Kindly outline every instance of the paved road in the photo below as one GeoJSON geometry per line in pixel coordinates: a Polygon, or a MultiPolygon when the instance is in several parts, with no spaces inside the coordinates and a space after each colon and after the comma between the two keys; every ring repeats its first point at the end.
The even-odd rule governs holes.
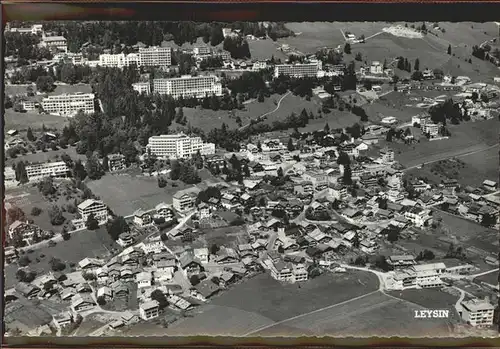
{"type": "MultiPolygon", "coordinates": [[[[253,120],[255,120],[259,121],[262,118],[275,112],[280,108],[281,103],[283,100],[283,99],[287,97],[291,92],[290,91],[288,92],[280,98],[275,109],[260,116],[257,118],[253,120]]],[[[250,123],[247,124],[239,128],[239,131],[243,131],[244,130],[252,124],[250,123]]]]}
{"type": "MultiPolygon", "coordinates": [[[[452,158],[458,158],[475,154],[483,152],[489,150],[493,148],[497,148],[498,147],[500,143],[496,144],[480,150],[472,151],[445,157],[438,159],[426,162],[423,163],[426,165],[445,160],[452,158]]],[[[406,168],[402,171],[407,171],[422,166],[422,164],[418,164],[420,165],[416,165],[409,167],[406,168]]]]}

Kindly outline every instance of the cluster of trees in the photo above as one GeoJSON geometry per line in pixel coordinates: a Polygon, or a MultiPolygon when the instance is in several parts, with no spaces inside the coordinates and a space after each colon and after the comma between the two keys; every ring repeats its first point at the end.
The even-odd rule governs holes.
{"type": "Polygon", "coordinates": [[[4,34],[5,42],[5,57],[13,56],[18,59],[18,65],[27,65],[30,60],[40,61],[52,59],[53,56],[49,49],[42,47],[38,47],[40,40],[40,36],[32,34],[23,34],[15,32],[7,32],[4,34]]]}
{"type": "Polygon", "coordinates": [[[118,240],[120,234],[125,233],[130,231],[130,227],[122,216],[117,216],[112,220],[107,223],[106,228],[108,233],[113,240],[118,240]]]}
{"type": "Polygon", "coordinates": [[[435,254],[431,251],[426,249],[424,251],[420,251],[416,258],[416,261],[427,261],[432,260],[435,258],[435,254]]]}
{"type": "Polygon", "coordinates": [[[362,119],[360,120],[364,122],[368,121],[368,115],[367,115],[365,110],[362,107],[354,106],[351,108],[351,112],[356,115],[360,117],[362,119]]]}
{"type": "Polygon", "coordinates": [[[208,57],[204,59],[201,61],[199,66],[201,70],[206,70],[210,68],[219,68],[223,66],[223,62],[222,57],[217,56],[215,57],[208,57]]]}
{"type": "Polygon", "coordinates": [[[429,112],[431,119],[434,123],[441,123],[445,126],[448,119],[453,124],[459,124],[461,120],[465,120],[470,119],[466,116],[462,115],[459,104],[454,103],[452,99],[447,99],[444,103],[436,105],[430,108],[429,112]]]}
{"type": "Polygon", "coordinates": [[[180,180],[187,184],[195,184],[200,182],[201,180],[198,174],[197,170],[198,166],[196,164],[197,161],[194,159],[183,161],[173,160],[170,165],[171,165],[170,180],[180,180]]]}
{"type": "Polygon", "coordinates": [[[251,57],[249,46],[247,41],[241,37],[231,37],[229,36],[224,39],[223,48],[230,53],[232,58],[237,59],[242,59],[251,57]]]}
{"type": "Polygon", "coordinates": [[[317,59],[321,60],[323,63],[337,65],[343,62],[343,54],[333,49],[322,49],[318,51],[317,51],[316,55],[317,59]]]}
{"type": "Polygon", "coordinates": [[[411,67],[411,63],[409,62],[407,58],[402,57],[398,57],[397,66],[397,68],[404,71],[410,72],[412,71],[411,67]]]}
{"type": "Polygon", "coordinates": [[[320,211],[314,211],[312,207],[308,207],[305,213],[305,215],[306,219],[316,221],[327,221],[331,219],[331,218],[327,211],[326,210],[320,211]]]}
{"type": "Polygon", "coordinates": [[[464,250],[461,246],[457,246],[457,247],[452,244],[450,244],[449,248],[444,258],[450,258],[462,260],[466,260],[468,258],[467,257],[464,250]]]}

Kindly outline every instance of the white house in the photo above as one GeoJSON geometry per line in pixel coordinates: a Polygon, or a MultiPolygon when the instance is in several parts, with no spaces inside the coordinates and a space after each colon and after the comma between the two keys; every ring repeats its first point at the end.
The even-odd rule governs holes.
{"type": "Polygon", "coordinates": [[[493,325],[494,307],[490,302],[488,298],[482,300],[478,299],[460,302],[461,308],[460,314],[463,320],[469,323],[473,326],[489,326],[493,325]]]}
{"type": "Polygon", "coordinates": [[[139,306],[140,316],[143,320],[149,320],[155,318],[159,316],[159,304],[156,300],[152,300],[142,304],[139,306]]]}
{"type": "Polygon", "coordinates": [[[194,257],[198,259],[202,264],[208,264],[209,260],[209,253],[208,248],[197,248],[193,250],[194,254],[194,257]]]}
{"type": "Polygon", "coordinates": [[[95,219],[101,224],[107,222],[108,216],[108,212],[107,207],[102,201],[98,200],[90,199],[85,200],[85,201],[78,205],[78,211],[82,220],[85,222],[92,213],[95,219]]]}

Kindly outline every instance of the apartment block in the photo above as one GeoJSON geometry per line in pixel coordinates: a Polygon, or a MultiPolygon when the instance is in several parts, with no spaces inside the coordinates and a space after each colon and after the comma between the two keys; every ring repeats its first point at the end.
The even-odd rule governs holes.
{"type": "Polygon", "coordinates": [[[72,116],[80,110],[87,114],[90,114],[94,112],[94,101],[95,95],[90,93],[77,93],[73,94],[66,94],[51,96],[47,97],[42,100],[42,106],[44,111],[51,114],[58,114],[66,116],[72,116]]]}
{"type": "Polygon", "coordinates": [[[67,52],[67,39],[62,36],[47,36],[43,35],[42,38],[40,45],[43,47],[51,48],[55,48],[60,51],[67,52]]]}
{"type": "Polygon", "coordinates": [[[98,200],[90,199],[85,200],[85,201],[78,205],[78,211],[82,220],[86,222],[91,213],[101,223],[107,221],[108,215],[108,210],[106,205],[102,201],[98,200]]]}
{"type": "Polygon", "coordinates": [[[282,75],[296,77],[317,77],[318,73],[322,69],[322,65],[321,61],[316,61],[318,62],[314,62],[302,64],[281,64],[275,66],[275,72],[274,74],[276,78],[282,75]]]}
{"type": "Polygon", "coordinates": [[[173,196],[173,207],[179,214],[184,215],[194,210],[197,197],[200,190],[196,188],[191,188],[183,190],[176,192],[173,196]]]}
{"type": "Polygon", "coordinates": [[[143,48],[139,49],[140,66],[171,66],[172,49],[169,47],[158,47],[153,47],[143,48]]]}
{"type": "Polygon", "coordinates": [[[122,53],[120,54],[101,54],[99,57],[99,65],[103,67],[112,67],[121,68],[135,64],[136,66],[140,66],[140,59],[139,55],[135,53],[131,53],[127,55],[122,53]]]}
{"type": "Polygon", "coordinates": [[[187,75],[179,78],[159,79],[153,79],[153,87],[154,93],[170,95],[174,98],[184,97],[185,98],[193,97],[198,98],[202,98],[213,95],[220,96],[222,95],[222,86],[217,77],[212,75],[204,76],[191,76],[187,75]]]}
{"type": "Polygon", "coordinates": [[[151,84],[148,82],[138,82],[140,83],[136,83],[132,84],[133,89],[139,93],[139,94],[143,94],[143,93],[147,95],[151,94],[151,84]]]}
{"type": "Polygon", "coordinates": [[[148,302],[144,303],[139,306],[140,313],[140,317],[144,320],[149,320],[155,318],[159,316],[159,303],[155,300],[153,300],[148,302]]]}
{"type": "Polygon", "coordinates": [[[463,301],[460,303],[462,310],[460,314],[463,320],[469,323],[473,326],[489,326],[493,325],[494,307],[489,301],[488,298],[482,299],[484,300],[476,299],[467,301],[463,301]]]}
{"type": "Polygon", "coordinates": [[[110,171],[116,171],[124,169],[126,167],[125,160],[125,156],[121,154],[112,154],[108,155],[108,166],[110,171]]]}
{"type": "Polygon", "coordinates": [[[70,170],[64,161],[57,161],[59,162],[54,162],[31,164],[26,166],[26,170],[28,178],[28,180],[33,181],[40,180],[46,177],[66,177],[70,170]]]}
{"type": "Polygon", "coordinates": [[[210,155],[215,153],[215,145],[211,143],[203,143],[200,137],[190,137],[184,134],[178,134],[174,135],[167,135],[153,136],[149,138],[147,147],[151,152],[153,154],[161,158],[188,158],[200,151],[200,155],[210,155]]]}

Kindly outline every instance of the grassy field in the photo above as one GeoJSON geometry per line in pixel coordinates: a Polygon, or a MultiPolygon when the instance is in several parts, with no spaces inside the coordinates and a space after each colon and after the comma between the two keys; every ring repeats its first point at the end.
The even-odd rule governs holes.
{"type": "Polygon", "coordinates": [[[144,177],[140,176],[107,174],[99,180],[88,182],[88,186],[94,194],[102,198],[105,202],[116,215],[127,216],[131,215],[138,209],[148,210],[153,208],[158,204],[163,202],[172,204],[172,197],[174,193],[186,187],[181,182],[175,188],[170,185],[164,188],[159,188],[155,177],[144,177]],[[133,187],[135,190],[128,190],[133,187]]]}
{"type": "MultiPolygon", "coordinates": [[[[197,108],[183,108],[184,114],[191,126],[201,128],[207,132],[214,128],[220,128],[223,122],[230,128],[237,128],[236,118],[240,117],[243,125],[248,124],[250,120],[255,119],[259,116],[274,110],[277,106],[276,104],[282,96],[280,95],[273,95],[269,98],[266,98],[264,102],[260,103],[256,101],[246,104],[244,110],[224,111],[215,111],[197,108]]],[[[277,120],[285,120],[292,112],[298,115],[304,108],[308,111],[317,114],[318,105],[311,101],[308,101],[303,98],[290,94],[280,103],[280,108],[268,116],[264,122],[270,124],[277,120]]]]}
{"type": "Polygon", "coordinates": [[[34,130],[41,130],[43,124],[49,129],[63,130],[64,126],[69,125],[69,119],[62,116],[40,114],[37,112],[30,112],[22,113],[16,112],[12,109],[7,109],[4,114],[5,130],[14,129],[20,131],[27,130],[29,126],[34,130]]]}
{"type": "MultiPolygon", "coordinates": [[[[31,270],[36,271],[38,276],[51,270],[49,261],[52,257],[57,258],[67,263],[66,270],[68,272],[70,263],[77,263],[86,257],[93,258],[102,258],[110,254],[110,250],[120,247],[109,237],[104,227],[94,231],[89,231],[85,230],[71,234],[71,238],[66,241],[62,241],[51,247],[47,246],[26,254],[32,262],[28,268],[31,270]]],[[[16,264],[6,265],[4,270],[5,276],[5,287],[8,288],[15,286],[16,282],[15,274],[18,268],[16,264]]]]}
{"type": "MultiPolygon", "coordinates": [[[[391,143],[390,145],[396,152],[395,159],[407,167],[412,167],[427,162],[434,161],[467,153],[485,149],[498,143],[498,120],[491,119],[486,121],[476,122],[465,122],[459,125],[447,125],[452,135],[449,139],[434,141],[423,141],[417,144],[407,145],[399,143],[391,143]]],[[[476,156],[481,156],[481,153],[477,153],[476,156]]],[[[386,144],[381,144],[378,146],[383,146],[386,144]]]]}
{"type": "MultiPolygon", "coordinates": [[[[50,201],[42,195],[36,187],[29,184],[25,186],[13,189],[9,189],[5,197],[5,202],[22,209],[27,217],[33,220],[36,225],[45,230],[50,230],[59,231],[63,226],[56,227],[51,224],[48,213],[52,205],[56,204],[60,207],[69,204],[73,204],[74,199],[80,192],[79,191],[75,194],[72,193],[72,199],[68,201],[65,196],[61,195],[57,199],[50,201]],[[42,210],[41,214],[37,216],[31,216],[31,211],[35,206],[42,210]]],[[[71,214],[67,212],[62,212],[67,221],[76,218],[76,214],[71,214]]],[[[63,183],[65,182],[61,181],[59,182],[63,183]]]]}
{"type": "Polygon", "coordinates": [[[394,299],[379,292],[377,292],[352,302],[348,302],[340,305],[327,308],[311,314],[302,316],[258,332],[251,336],[292,336],[313,335],[320,336],[324,335],[335,336],[354,336],[358,337],[379,336],[443,336],[449,334],[448,319],[430,319],[420,320],[414,319],[414,310],[420,309],[418,305],[394,299]]]}
{"type": "Polygon", "coordinates": [[[327,122],[330,128],[330,129],[350,127],[355,123],[360,121],[359,117],[347,111],[332,110],[329,114],[322,114],[324,117],[315,119],[309,121],[308,125],[306,127],[298,129],[302,132],[309,132],[323,129],[327,122]]]}
{"type": "MultiPolygon", "coordinates": [[[[17,328],[23,331],[28,331],[42,325],[47,324],[52,320],[52,315],[58,312],[48,311],[46,304],[51,303],[57,307],[56,303],[48,301],[42,301],[37,304],[21,296],[17,301],[5,306],[4,320],[6,329],[8,330],[17,328]]],[[[63,309],[59,309],[61,312],[63,309]]],[[[51,309],[53,309],[52,305],[51,309]]]]}
{"type": "Polygon", "coordinates": [[[375,290],[378,286],[378,279],[370,273],[358,272],[343,274],[324,274],[301,285],[285,285],[275,280],[268,274],[262,274],[236,286],[220,296],[213,299],[212,304],[238,308],[245,311],[255,312],[276,321],[282,320],[350,299],[375,290]],[[338,292],[334,289],[343,290],[338,292]]]}
{"type": "Polygon", "coordinates": [[[410,289],[402,291],[397,291],[389,292],[390,295],[410,302],[421,306],[428,309],[441,309],[450,311],[450,319],[459,320],[458,315],[455,310],[454,306],[458,298],[446,292],[444,292],[439,289],[410,289]]]}
{"type": "Polygon", "coordinates": [[[276,59],[280,59],[284,62],[287,58],[287,55],[280,50],[278,50],[279,44],[269,39],[265,40],[252,40],[248,41],[251,55],[252,59],[263,60],[269,60],[273,55],[276,59]]]}
{"type": "Polygon", "coordinates": [[[87,158],[85,154],[77,154],[75,147],[69,147],[66,149],[59,149],[54,151],[50,149],[46,152],[38,152],[34,154],[29,152],[23,156],[19,156],[14,159],[8,158],[6,162],[6,166],[11,166],[16,163],[20,161],[30,162],[40,162],[57,161],[62,154],[66,154],[70,156],[75,162],[78,158],[83,161],[87,158]]]}
{"type": "Polygon", "coordinates": [[[492,148],[478,154],[474,154],[461,157],[460,160],[466,163],[466,166],[472,170],[462,173],[460,182],[462,182],[478,186],[486,179],[498,181],[499,155],[497,148],[492,148]]]}
{"type": "Polygon", "coordinates": [[[493,273],[486,274],[478,277],[474,279],[475,281],[484,282],[492,285],[496,285],[499,283],[498,278],[498,272],[491,272],[493,273]]]}

